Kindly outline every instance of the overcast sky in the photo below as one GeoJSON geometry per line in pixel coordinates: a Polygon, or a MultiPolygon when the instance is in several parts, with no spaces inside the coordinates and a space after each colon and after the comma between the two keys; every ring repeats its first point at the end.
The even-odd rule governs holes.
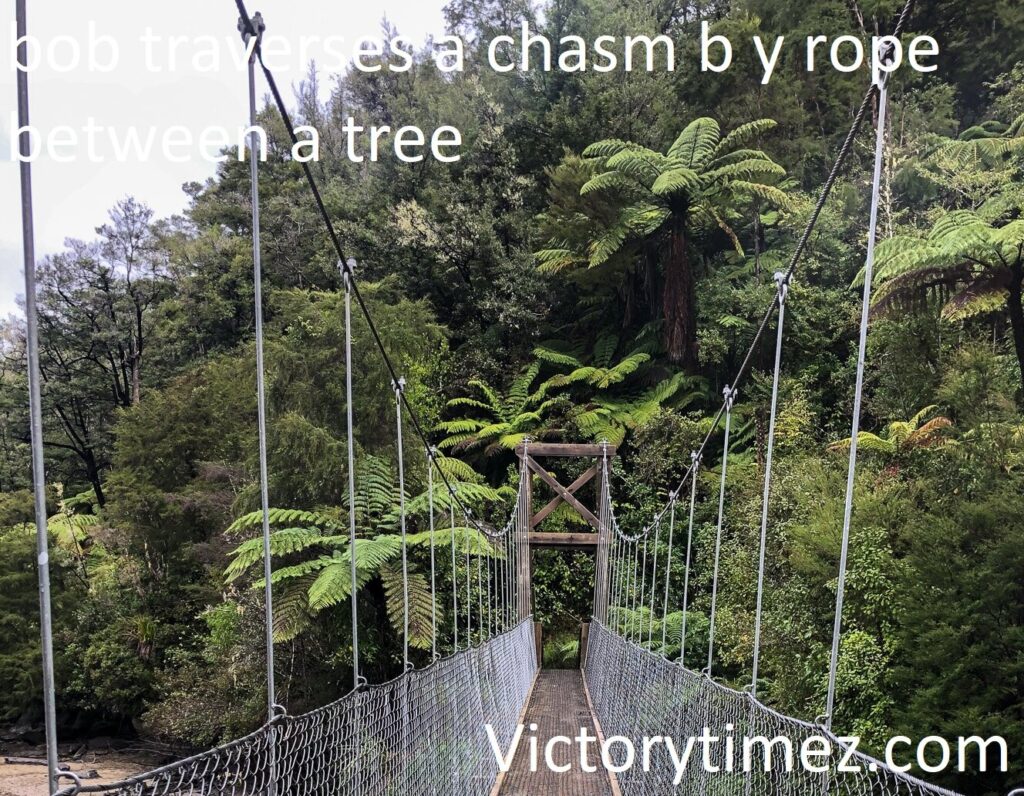
{"type": "MultiPolygon", "coordinates": [[[[178,0],[168,3],[110,0],[100,3],[71,0],[28,0],[28,32],[52,47],[59,68],[73,52],[69,40],[55,37],[74,37],[86,58],[91,25],[97,37],[112,36],[119,46],[119,65],[110,73],[87,71],[85,62],[73,72],[57,72],[45,62],[30,74],[31,123],[43,133],[62,124],[81,130],[93,116],[95,124],[116,129],[185,126],[196,134],[212,124],[233,130],[247,122],[246,72],[237,68],[228,48],[243,47],[236,31],[237,13],[232,0],[178,0]],[[224,59],[220,71],[206,72],[204,62],[194,66],[190,58],[201,50],[210,51],[210,42],[195,37],[216,36],[224,59]],[[179,48],[176,70],[168,71],[169,38],[184,35],[189,38],[179,48]],[[147,65],[143,40],[148,27],[159,40],[149,46],[154,59],[147,65]],[[161,66],[159,74],[148,66],[161,66]]],[[[162,217],[181,211],[186,203],[181,184],[210,177],[215,167],[197,155],[185,163],[168,162],[159,155],[141,163],[90,163],[83,144],[74,163],[58,163],[44,156],[33,165],[37,254],[41,257],[59,250],[65,237],[90,238],[106,218],[107,209],[118,199],[130,194],[149,204],[162,217]]],[[[380,21],[386,16],[402,34],[421,46],[428,36],[443,33],[442,0],[248,0],[249,11],[262,11],[268,32],[286,38],[294,54],[287,69],[274,69],[283,88],[305,77],[298,50],[304,36],[308,52],[323,63],[338,49],[349,53],[358,37],[379,35],[380,21]],[[344,44],[327,52],[323,37],[343,36],[344,44]]],[[[12,52],[14,37],[13,3],[6,4],[11,15],[0,34],[0,273],[0,316],[17,311],[15,299],[24,292],[21,243],[18,165],[11,159],[12,113],[16,108],[16,84],[12,52]]],[[[101,43],[95,51],[101,68],[111,50],[101,43]]]]}

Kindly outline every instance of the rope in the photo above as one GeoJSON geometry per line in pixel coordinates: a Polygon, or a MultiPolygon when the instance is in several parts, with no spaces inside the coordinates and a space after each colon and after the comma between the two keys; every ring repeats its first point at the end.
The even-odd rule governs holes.
{"type": "Polygon", "coordinates": [[[437,646],[437,618],[435,544],[435,526],[433,484],[433,465],[428,448],[427,459],[429,528],[430,536],[430,579],[431,601],[431,659],[436,661],[438,657],[437,646]]]}
{"type": "Polygon", "coordinates": [[[450,519],[451,570],[452,594],[453,653],[459,651],[458,630],[458,591],[455,538],[455,504],[452,500],[449,505],[450,519]]]}
{"type": "MultiPolygon", "coordinates": [[[[264,581],[264,595],[267,696],[267,720],[274,718],[276,702],[274,664],[272,577],[270,539],[265,382],[265,372],[261,250],[260,203],[258,176],[258,136],[254,128],[249,139],[251,194],[256,366],[258,430],[258,449],[262,522],[264,581]]],[[[251,57],[248,64],[249,127],[256,128],[257,116],[254,61],[251,57]]],[[[260,41],[263,29],[262,20],[258,15],[249,25],[255,28],[255,33],[245,33],[242,38],[247,41],[253,35],[260,41]]]]}
{"type": "Polygon", "coordinates": [[[341,269],[345,294],[344,309],[345,339],[346,438],[349,503],[350,596],[353,660],[353,687],[358,689],[361,681],[359,650],[358,615],[358,579],[356,553],[356,499],[354,433],[354,409],[352,376],[353,372],[351,310],[353,261],[349,265],[349,270],[341,269]]]}
{"type": "Polygon", "coordinates": [[[770,415],[766,452],[761,522],[754,641],[751,688],[752,695],[756,696],[758,676],[765,568],[767,530],[774,444],[776,425],[786,299],[788,294],[788,283],[784,274],[778,272],[775,277],[778,294],[778,304],[779,308],[770,415]]]}
{"type": "Polygon", "coordinates": [[[665,579],[665,585],[663,599],[662,624],[661,652],[664,655],[667,649],[666,643],[667,627],[667,609],[669,601],[669,585],[672,559],[676,501],[677,496],[673,493],[670,497],[670,515],[669,526],[668,549],[666,558],[665,579]]]}
{"type": "MultiPolygon", "coordinates": [[[[464,535],[465,547],[466,594],[465,612],[466,610],[466,632],[467,648],[472,647],[473,643],[472,639],[471,590],[471,557],[469,539],[468,535],[464,535]]],[[[468,521],[464,514],[464,522],[468,521]]]]}
{"type": "Polygon", "coordinates": [[[655,596],[655,584],[657,579],[658,563],[658,543],[661,530],[661,525],[659,521],[656,527],[653,537],[653,557],[649,612],[648,633],[648,648],[652,647],[654,618],[655,596]]]}
{"type": "Polygon", "coordinates": [[[479,545],[476,545],[477,592],[478,614],[478,639],[479,643],[483,643],[484,639],[483,595],[482,580],[482,570],[481,551],[479,545]]]}
{"type": "MultiPolygon", "coordinates": [[[[309,163],[303,160],[300,164],[325,229],[328,234],[340,266],[350,279],[350,289],[366,321],[373,340],[381,356],[392,382],[399,381],[399,375],[354,277],[354,261],[346,257],[341,241],[325,205],[319,186],[309,163]]],[[[261,43],[258,37],[253,52],[258,61],[279,113],[293,145],[300,143],[282,94],[272,71],[264,61],[261,43]]],[[[415,432],[424,446],[431,451],[430,458],[436,461],[440,456],[432,449],[419,417],[404,391],[401,398],[415,432]]],[[[438,468],[438,473],[454,499],[472,521],[477,530],[486,534],[486,530],[472,518],[472,513],[455,491],[444,469],[438,468]]],[[[255,30],[243,0],[234,0],[241,19],[244,34],[255,35],[255,30]]]]}
{"type": "MultiPolygon", "coordinates": [[[[30,434],[40,611],[40,624],[44,712],[46,736],[48,792],[57,791],[59,777],[56,714],[50,585],[48,523],[46,507],[46,487],[43,439],[35,267],[34,210],[32,188],[28,74],[25,69],[17,69],[17,97],[19,134],[21,211],[25,285],[26,346],[29,393],[30,434]]],[[[17,53],[18,63],[28,64],[26,0],[16,0],[16,30],[18,41],[17,53]]]]}
{"type": "MultiPolygon", "coordinates": [[[[684,575],[683,612],[681,631],[681,640],[680,663],[685,666],[686,637],[688,613],[688,590],[691,567],[691,554],[695,509],[696,479],[694,475],[690,482],[691,489],[684,575]]],[[[696,472],[699,467],[701,459],[700,454],[696,451],[691,451],[691,471],[696,472]]]]}
{"type": "Polygon", "coordinates": [[[674,794],[728,796],[803,796],[829,794],[885,796],[958,796],[945,789],[935,787],[868,756],[816,724],[786,716],[761,703],[747,691],[733,689],[636,645],[596,621],[591,626],[583,674],[595,714],[606,738],[620,737],[631,742],[636,753],[631,765],[626,760],[625,742],[608,748],[609,763],[620,772],[617,781],[623,796],[648,796],[674,794]],[[697,761],[700,744],[694,749],[694,757],[679,771],[675,757],[663,751],[640,757],[643,743],[655,736],[678,739],[699,738],[709,733],[725,742],[703,756],[703,765],[697,761]],[[827,749],[813,762],[827,771],[809,770],[796,759],[800,749],[827,749]],[[741,739],[773,739],[774,751],[753,746],[746,771],[741,739]]]}
{"type": "Polygon", "coordinates": [[[724,389],[725,401],[725,431],[723,445],[718,513],[714,559],[708,649],[708,658],[706,670],[710,676],[712,669],[718,584],[720,557],[724,515],[725,496],[731,425],[732,410],[737,390],[727,385],[724,389]]]}
{"type": "Polygon", "coordinates": [[[398,480],[402,557],[403,611],[403,658],[405,671],[410,668],[409,649],[409,589],[405,492],[404,467],[403,429],[402,416],[402,397],[405,386],[405,380],[401,378],[392,383],[395,395],[397,440],[398,480]]]}
{"type": "Polygon", "coordinates": [[[825,719],[825,726],[831,730],[833,714],[849,545],[854,485],[856,472],[858,440],[862,405],[867,338],[868,331],[876,238],[881,186],[881,173],[884,160],[887,112],[887,89],[884,77],[879,87],[879,96],[872,197],[871,202],[859,336],[849,459],[844,509],[841,551],[837,589],[825,719]]]}

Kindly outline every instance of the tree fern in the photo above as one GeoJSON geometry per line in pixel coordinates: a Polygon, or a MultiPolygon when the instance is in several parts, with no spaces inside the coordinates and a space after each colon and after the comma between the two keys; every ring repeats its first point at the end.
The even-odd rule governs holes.
{"type": "Polygon", "coordinates": [[[700,231],[721,229],[736,251],[743,253],[744,244],[733,220],[768,209],[788,209],[789,197],[778,185],[785,171],[763,152],[743,147],[775,125],[771,120],[758,120],[742,126],[723,138],[717,121],[703,116],[687,124],[665,154],[619,139],[599,141],[583,150],[584,165],[567,158],[562,163],[573,166],[574,173],[589,175],[580,185],[579,196],[587,201],[565,206],[565,212],[556,214],[563,223],[553,224],[548,246],[537,253],[541,269],[560,272],[586,265],[590,268],[633,268],[638,258],[657,259],[662,269],[661,302],[663,346],[672,361],[692,369],[698,367],[695,281],[689,248],[691,238],[700,231]]]}

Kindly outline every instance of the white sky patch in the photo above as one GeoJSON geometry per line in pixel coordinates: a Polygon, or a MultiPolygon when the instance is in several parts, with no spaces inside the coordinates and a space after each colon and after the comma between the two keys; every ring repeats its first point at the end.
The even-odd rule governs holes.
{"type": "MultiPolygon", "coordinates": [[[[216,125],[232,131],[247,124],[246,75],[226,56],[218,73],[194,68],[188,57],[178,57],[175,72],[146,70],[142,40],[148,27],[160,38],[214,36],[226,46],[229,39],[238,41],[236,8],[230,0],[182,0],[165,6],[148,3],[83,3],[76,0],[29,2],[28,33],[45,43],[59,36],[71,36],[82,43],[85,58],[91,22],[99,35],[114,36],[121,52],[117,68],[110,73],[89,72],[83,68],[71,73],[56,73],[44,64],[30,74],[31,123],[43,132],[62,124],[81,130],[91,117],[105,126],[165,129],[178,124],[197,131],[216,125]]],[[[156,158],[144,163],[90,163],[86,157],[60,164],[43,157],[33,165],[37,257],[59,251],[66,237],[90,239],[115,201],[130,194],[147,203],[162,217],[180,212],[185,208],[184,182],[205,180],[214,174],[214,166],[198,156],[182,164],[156,158]]],[[[429,36],[443,34],[443,0],[386,0],[359,4],[332,0],[261,0],[247,3],[251,12],[262,11],[269,33],[284,37],[298,50],[303,37],[343,36],[348,48],[361,37],[380,37],[380,21],[385,17],[419,48],[429,36]]],[[[16,297],[23,293],[19,168],[10,158],[10,122],[6,113],[0,124],[0,259],[0,317],[17,312],[16,297]]],[[[0,35],[0,108],[16,109],[16,80],[13,68],[11,19],[5,19],[0,35]]],[[[290,68],[274,70],[283,89],[305,78],[305,65],[293,58],[290,68]]],[[[321,74],[325,88],[330,86],[329,74],[321,74]]],[[[267,92],[260,77],[258,92],[267,92]]]]}

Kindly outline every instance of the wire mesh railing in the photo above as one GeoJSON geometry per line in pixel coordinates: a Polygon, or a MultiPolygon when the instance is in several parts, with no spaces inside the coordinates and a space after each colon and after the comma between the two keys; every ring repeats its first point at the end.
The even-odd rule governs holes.
{"type": "Polygon", "coordinates": [[[367,686],[323,707],[298,716],[282,714],[252,734],[194,756],[114,783],[95,785],[76,783],[60,791],[58,796],[99,793],[117,796],[363,796],[480,796],[489,793],[499,770],[485,731],[489,724],[498,743],[509,747],[537,668],[533,624],[530,619],[474,648],[462,650],[423,669],[410,671],[387,683],[367,686]]]}
{"type": "Polygon", "coordinates": [[[625,768],[616,776],[623,796],[660,796],[664,794],[690,794],[704,796],[795,796],[845,794],[860,796],[958,796],[953,792],[928,784],[849,747],[824,727],[779,714],[746,692],[733,690],[616,634],[595,620],[591,624],[584,673],[594,708],[606,739],[616,736],[630,740],[637,759],[626,769],[627,745],[620,742],[609,745],[609,756],[615,767],[625,768]],[[671,737],[678,757],[683,758],[689,739],[700,739],[702,734],[719,739],[716,743],[693,742],[682,772],[665,743],[651,744],[647,765],[640,760],[646,739],[671,737]],[[801,749],[823,749],[822,738],[832,751],[813,757],[813,770],[801,763],[801,749]]]}

